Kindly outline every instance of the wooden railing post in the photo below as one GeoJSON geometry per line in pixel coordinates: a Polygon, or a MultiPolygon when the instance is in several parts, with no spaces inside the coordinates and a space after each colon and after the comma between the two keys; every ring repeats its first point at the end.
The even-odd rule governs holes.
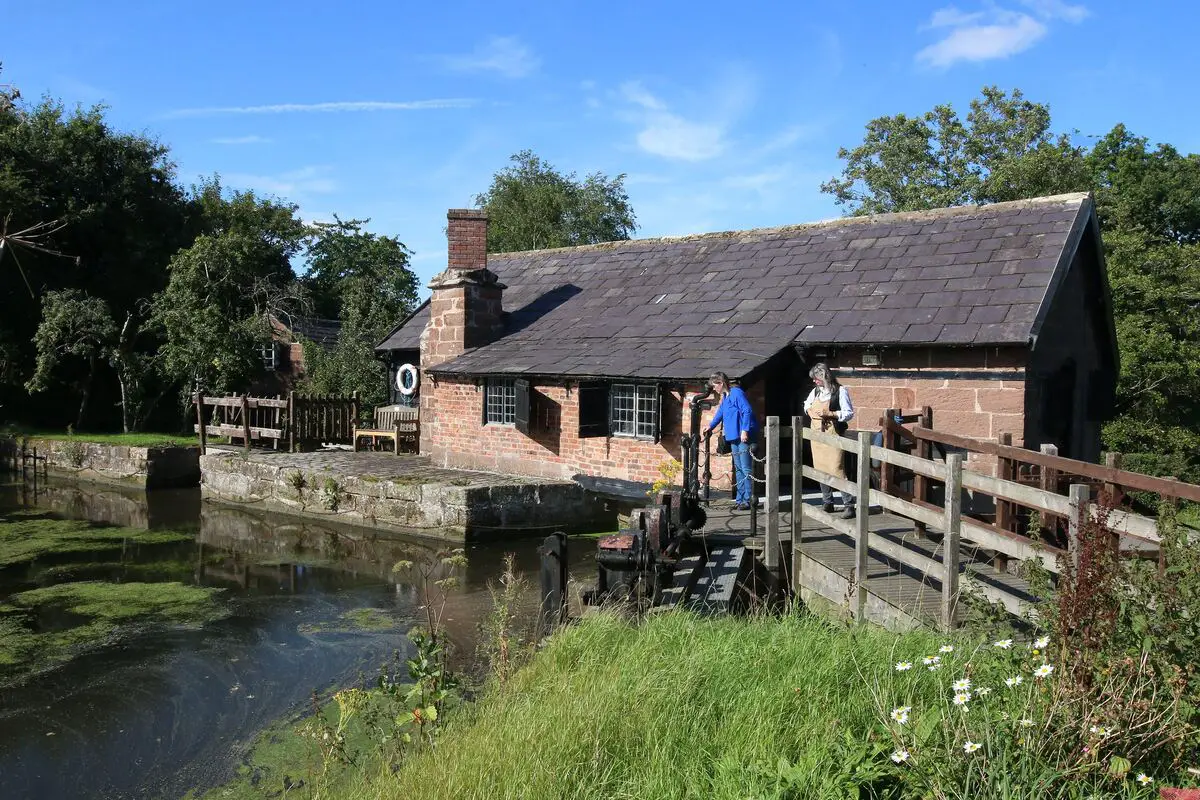
{"type": "Polygon", "coordinates": [[[204,396],[202,392],[197,392],[195,396],[195,400],[197,411],[197,418],[200,443],[200,454],[205,456],[206,452],[207,435],[206,424],[204,417],[204,396]]]}
{"type": "Polygon", "coordinates": [[[1077,578],[1081,559],[1081,547],[1080,538],[1083,526],[1087,521],[1090,490],[1086,484],[1072,484],[1069,489],[1070,511],[1070,517],[1068,523],[1068,553],[1077,578]]]}
{"type": "Polygon", "coordinates": [[[962,454],[954,453],[947,456],[947,478],[945,484],[943,555],[942,608],[942,624],[945,630],[953,629],[956,623],[959,576],[961,522],[962,463],[963,459],[962,454]]]}
{"type": "MultiPolygon", "coordinates": [[[[1106,503],[1111,509],[1120,506],[1124,499],[1122,486],[1112,482],[1105,482],[1103,486],[1103,492],[1106,497],[1101,498],[1101,502],[1106,503]]],[[[1121,453],[1109,452],[1105,454],[1105,466],[1115,470],[1121,470],[1123,458],[1121,453]]],[[[1120,534],[1112,531],[1110,538],[1110,546],[1115,557],[1119,558],[1120,548],[1120,534]]]]}
{"type": "MultiPolygon", "coordinates": [[[[1044,491],[1057,493],[1057,469],[1042,465],[1040,469],[1039,488],[1044,491]]],[[[1041,526],[1054,537],[1057,527],[1057,516],[1041,511],[1041,526]]],[[[1044,444],[1039,447],[1042,454],[1054,456],[1058,455],[1057,446],[1053,444],[1044,444]]]]}
{"type": "Polygon", "coordinates": [[[792,486],[791,523],[792,573],[792,590],[795,595],[799,596],[800,588],[804,504],[803,499],[803,418],[799,416],[792,416],[792,473],[791,480],[792,486]]]}
{"type": "Polygon", "coordinates": [[[295,405],[295,395],[294,390],[289,390],[288,395],[287,415],[285,423],[288,431],[288,438],[289,452],[294,453],[296,450],[296,428],[295,405]]]}
{"type": "Polygon", "coordinates": [[[779,510],[779,451],[780,441],[778,416],[767,416],[766,421],[765,495],[766,501],[766,531],[764,561],[766,568],[773,574],[778,575],[780,571],[779,510]]]}
{"type": "Polygon", "coordinates": [[[868,566],[869,539],[870,489],[870,468],[872,431],[860,431],[858,435],[856,489],[856,500],[857,508],[855,532],[855,574],[854,618],[860,622],[864,622],[867,593],[866,585],[868,566]]]}
{"type": "Polygon", "coordinates": [[[250,415],[249,400],[248,395],[241,395],[241,404],[243,425],[244,441],[244,450],[249,451],[251,447],[250,415]]]}
{"type": "MultiPolygon", "coordinates": [[[[896,437],[891,428],[891,424],[898,411],[892,408],[887,408],[884,412],[882,431],[882,445],[885,450],[896,450],[896,437]]],[[[892,466],[886,462],[880,461],[880,491],[885,494],[893,494],[893,473],[892,466]]]]}
{"type": "MultiPolygon", "coordinates": [[[[1014,522],[1013,505],[1005,500],[997,499],[995,503],[996,507],[996,526],[1005,531],[1014,531],[1014,522]]],[[[1014,480],[1014,463],[1012,459],[1005,456],[998,457],[997,478],[1004,480],[1014,480]]],[[[1008,572],[1008,559],[1005,554],[997,552],[994,557],[994,567],[999,572],[1008,572]]],[[[999,444],[1003,446],[1012,446],[1012,433],[1006,432],[997,437],[999,444]]]]}
{"type": "MultiPolygon", "coordinates": [[[[930,482],[928,477],[920,474],[914,474],[914,498],[920,502],[929,502],[930,482]]],[[[916,456],[926,460],[932,460],[932,442],[920,437],[917,441],[916,456]]],[[[931,430],[933,426],[933,411],[931,406],[923,406],[919,426],[931,430]]],[[[916,534],[923,537],[926,533],[926,523],[917,520],[914,524],[916,534]]]]}

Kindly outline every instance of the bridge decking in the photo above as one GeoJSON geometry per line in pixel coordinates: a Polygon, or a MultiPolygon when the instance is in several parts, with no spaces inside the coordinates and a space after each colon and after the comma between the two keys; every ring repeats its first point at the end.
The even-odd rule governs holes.
{"type": "MultiPolygon", "coordinates": [[[[865,588],[868,592],[867,618],[890,627],[907,628],[918,624],[937,625],[941,615],[942,581],[870,548],[865,588]]],[[[839,607],[847,605],[855,559],[854,538],[829,524],[841,514],[829,515],[822,512],[818,493],[806,495],[800,551],[802,566],[791,574],[800,575],[800,593],[807,601],[819,596],[839,607]]],[[[962,542],[960,559],[961,591],[976,591],[1010,605],[1034,602],[1028,583],[1013,572],[999,572],[993,564],[992,554],[968,542],[962,542]]],[[[874,507],[870,516],[870,532],[910,551],[942,563],[941,531],[930,530],[928,536],[918,536],[912,521],[874,507]]],[[[709,520],[703,532],[744,535],[749,549],[762,550],[766,514],[760,509],[757,535],[751,535],[749,511],[734,511],[730,501],[715,501],[708,510],[709,520]]],[[[789,561],[792,547],[790,501],[782,501],[780,517],[780,543],[789,561]]],[[[959,603],[959,616],[963,614],[963,603],[959,603]]]]}

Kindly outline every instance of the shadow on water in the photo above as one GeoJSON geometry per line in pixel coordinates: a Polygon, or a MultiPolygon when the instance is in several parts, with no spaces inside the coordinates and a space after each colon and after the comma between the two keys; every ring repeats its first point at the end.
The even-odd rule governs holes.
{"type": "MultiPolygon", "coordinates": [[[[422,621],[421,592],[391,571],[396,561],[430,559],[440,546],[426,539],[380,538],[371,529],[318,523],[202,502],[198,490],[137,491],[41,480],[36,498],[21,484],[0,485],[0,513],[16,510],[43,512],[52,520],[85,520],[93,524],[184,534],[168,542],[94,552],[53,553],[0,568],[0,608],[27,592],[92,580],[114,585],[174,581],[189,587],[216,587],[221,618],[200,625],[139,625],[139,620],[123,620],[119,633],[56,667],[0,687],[0,798],[102,797],[107,798],[178,797],[190,789],[211,787],[229,778],[253,735],[278,719],[304,712],[312,691],[325,692],[373,678],[396,650],[407,651],[406,630],[422,621]],[[385,625],[356,626],[349,611],[381,609],[385,625]]],[[[539,537],[467,546],[468,568],[446,598],[445,625],[462,664],[475,651],[479,623],[491,608],[489,583],[499,577],[505,552],[513,552],[519,569],[536,589],[539,537]]],[[[38,632],[77,625],[87,618],[60,608],[35,609],[38,632]]],[[[574,573],[586,576],[591,547],[573,550],[574,573]]]]}

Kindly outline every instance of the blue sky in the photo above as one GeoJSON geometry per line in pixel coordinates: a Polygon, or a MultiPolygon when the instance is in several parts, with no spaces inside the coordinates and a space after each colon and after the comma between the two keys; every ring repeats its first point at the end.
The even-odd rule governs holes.
{"type": "Polygon", "coordinates": [[[840,212],[817,187],[840,170],[836,149],[860,142],[866,121],[886,113],[918,113],[945,101],[964,109],[984,84],[1021,88],[1029,98],[1050,104],[1056,129],[1098,136],[1123,121],[1136,133],[1192,153],[1200,150],[1200,93],[1196,88],[1200,5],[1158,1],[1145,13],[1132,2],[1046,0],[741,3],[665,2],[446,3],[358,2],[335,6],[303,0],[187,3],[114,0],[107,2],[4,2],[3,77],[32,99],[44,93],[71,103],[106,103],[116,127],[150,133],[170,145],[182,181],[220,172],[225,183],[297,202],[305,218],[370,217],[372,231],[396,236],[415,251],[413,266],[423,283],[445,266],[445,211],[469,205],[513,152],[529,147],[563,171],[624,173],[643,237],[768,226],[830,218],[840,212]]]}

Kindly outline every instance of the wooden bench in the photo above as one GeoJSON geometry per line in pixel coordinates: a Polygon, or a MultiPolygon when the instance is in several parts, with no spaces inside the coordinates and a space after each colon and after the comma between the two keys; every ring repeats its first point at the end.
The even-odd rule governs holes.
{"type": "Polygon", "coordinates": [[[401,453],[401,442],[411,446],[412,452],[417,452],[419,439],[419,408],[399,405],[376,407],[372,427],[356,429],[354,435],[354,450],[358,452],[361,439],[370,439],[371,449],[381,449],[381,445],[384,440],[391,439],[394,453],[401,453]]]}

